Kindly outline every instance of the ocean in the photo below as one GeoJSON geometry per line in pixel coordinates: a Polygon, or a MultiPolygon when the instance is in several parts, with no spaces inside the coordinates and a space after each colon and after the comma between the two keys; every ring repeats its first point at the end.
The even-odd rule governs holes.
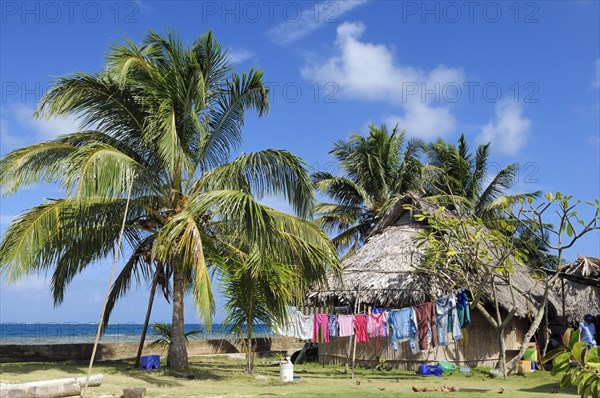
{"type": "MultiPolygon", "coordinates": [[[[0,345],[15,344],[59,344],[94,343],[98,324],[90,323],[0,323],[0,345]]],[[[131,323],[110,323],[100,341],[105,343],[138,342],[143,328],[143,324],[131,323]]],[[[185,324],[185,333],[194,330],[201,330],[199,334],[192,336],[189,340],[240,339],[239,332],[230,325],[220,324],[212,324],[211,328],[202,324],[185,324]]],[[[266,325],[261,324],[253,326],[253,337],[273,337],[277,336],[266,325]]],[[[147,331],[146,341],[151,342],[157,338],[153,333],[151,325],[147,331]]],[[[243,327],[242,332],[247,332],[243,327]]]]}

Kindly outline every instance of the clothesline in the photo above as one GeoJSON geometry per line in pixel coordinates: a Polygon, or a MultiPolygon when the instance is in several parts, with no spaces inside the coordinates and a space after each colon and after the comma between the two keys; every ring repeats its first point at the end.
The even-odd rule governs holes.
{"type": "MultiPolygon", "coordinates": [[[[362,288],[360,288],[366,290],[364,291],[383,290],[387,290],[408,291],[418,291],[427,292],[423,289],[407,288],[370,288],[372,289],[366,288],[367,289],[362,288]]],[[[327,292],[352,292],[356,293],[356,289],[321,289],[316,292],[316,293],[327,292]]]]}
{"type": "Polygon", "coordinates": [[[354,273],[352,272],[359,273],[372,273],[393,274],[407,274],[409,273],[413,275],[414,271],[393,271],[377,270],[373,270],[367,269],[363,270],[355,269],[356,270],[348,269],[344,269],[343,271],[342,269],[342,273],[354,273]]]}
{"type": "MultiPolygon", "coordinates": [[[[452,293],[444,296],[434,301],[428,301],[413,307],[407,307],[399,309],[389,309],[377,307],[369,307],[369,313],[359,313],[355,307],[355,315],[341,315],[322,313],[304,314],[297,309],[291,312],[289,320],[278,330],[281,335],[316,341],[321,330],[326,344],[329,342],[329,336],[338,336],[342,337],[355,335],[358,342],[368,342],[367,334],[373,337],[387,336],[390,328],[393,330],[392,337],[393,348],[397,351],[397,341],[410,341],[411,348],[416,349],[415,340],[419,340],[419,350],[426,350],[429,343],[434,347],[448,344],[448,333],[452,332],[452,337],[457,340],[462,338],[461,329],[470,325],[469,307],[467,303],[465,290],[461,289],[456,295],[452,293]]],[[[322,307],[324,313],[327,307],[322,307]]]]}

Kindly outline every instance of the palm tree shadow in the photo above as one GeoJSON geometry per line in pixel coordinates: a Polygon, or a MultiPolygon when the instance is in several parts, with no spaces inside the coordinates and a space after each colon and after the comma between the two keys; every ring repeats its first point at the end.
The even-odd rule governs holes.
{"type": "Polygon", "coordinates": [[[518,391],[534,393],[543,393],[548,394],[558,392],[566,394],[573,393],[571,394],[576,394],[578,390],[574,387],[559,388],[559,384],[556,382],[552,382],[554,383],[549,383],[529,388],[523,388],[518,391]]]}
{"type": "Polygon", "coordinates": [[[180,382],[173,380],[156,377],[149,372],[139,373],[141,372],[136,372],[128,374],[129,377],[154,385],[158,387],[173,387],[182,386],[184,385],[180,382]]]}

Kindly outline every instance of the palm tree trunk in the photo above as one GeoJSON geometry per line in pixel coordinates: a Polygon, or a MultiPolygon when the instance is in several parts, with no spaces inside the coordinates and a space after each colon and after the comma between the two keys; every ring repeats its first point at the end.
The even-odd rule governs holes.
{"type": "Polygon", "coordinates": [[[139,345],[135,363],[135,369],[139,368],[142,353],[147,331],[150,318],[157,285],[158,281],[158,276],[160,271],[158,268],[155,272],[151,288],[150,293],[146,315],[144,326],[142,331],[139,345]]]}
{"type": "Polygon", "coordinates": [[[169,364],[172,368],[181,370],[188,366],[188,359],[184,333],[184,276],[182,272],[178,267],[173,267],[173,308],[171,341],[169,347],[167,358],[169,364]]]}
{"type": "Polygon", "coordinates": [[[249,293],[249,298],[247,318],[247,368],[246,370],[248,374],[252,374],[253,370],[252,351],[252,336],[253,314],[253,303],[254,295],[253,297],[254,291],[253,286],[251,281],[249,293]]]}
{"type": "Polygon", "coordinates": [[[248,375],[253,373],[253,361],[252,340],[252,322],[251,318],[248,322],[247,327],[247,371],[248,375]]]}

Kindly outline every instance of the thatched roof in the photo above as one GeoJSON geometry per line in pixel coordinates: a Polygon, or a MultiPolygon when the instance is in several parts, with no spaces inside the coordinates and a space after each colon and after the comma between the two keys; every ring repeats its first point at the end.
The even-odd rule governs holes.
{"type": "MultiPolygon", "coordinates": [[[[587,313],[600,314],[600,259],[592,257],[578,256],[575,262],[560,267],[559,272],[564,284],[565,314],[569,321],[576,322],[581,321],[582,316],[587,313]]],[[[563,291],[561,282],[555,285],[555,293],[561,297],[563,291]]]]}
{"type": "Polygon", "coordinates": [[[561,267],[559,271],[560,277],[582,285],[600,287],[600,258],[588,257],[578,255],[577,260],[570,264],[561,267]]]}
{"type": "MultiPolygon", "coordinates": [[[[418,211],[425,210],[429,212],[435,211],[436,207],[413,196],[407,194],[388,210],[364,246],[353,255],[343,261],[341,280],[333,274],[328,274],[328,289],[311,292],[308,299],[315,304],[334,301],[349,302],[354,300],[358,288],[361,302],[391,308],[400,308],[434,300],[448,293],[441,288],[441,283],[433,276],[427,275],[417,269],[421,264],[423,254],[416,246],[414,239],[418,233],[424,229],[425,225],[414,220],[411,213],[402,207],[409,202],[418,211]]],[[[532,278],[526,266],[519,266],[512,276],[513,285],[535,298],[542,297],[544,290],[543,283],[532,278]]],[[[498,284],[497,289],[499,303],[505,310],[513,307],[510,291],[508,285],[498,284]]],[[[533,307],[526,297],[517,293],[516,298],[517,316],[525,318],[533,307]]],[[[484,288],[483,299],[489,302],[493,301],[491,288],[484,288]]],[[[553,296],[550,301],[556,306],[559,301],[553,296]]]]}

